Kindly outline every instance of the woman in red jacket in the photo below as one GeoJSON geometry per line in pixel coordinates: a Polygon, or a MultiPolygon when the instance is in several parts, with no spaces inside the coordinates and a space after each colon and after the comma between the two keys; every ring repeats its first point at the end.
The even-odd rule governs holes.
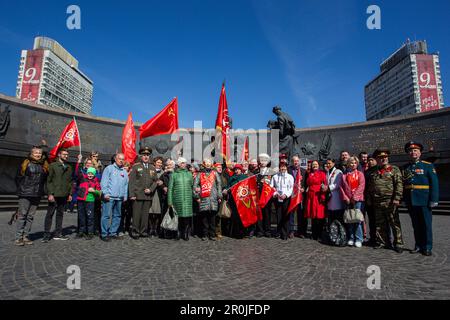
{"type": "MultiPolygon", "coordinates": [[[[364,200],[365,178],[363,173],[357,169],[359,164],[359,161],[357,157],[350,157],[347,166],[348,170],[346,174],[344,174],[341,189],[341,196],[348,208],[361,209],[364,200]]],[[[362,246],[363,238],[362,220],[361,222],[347,224],[348,242],[349,247],[354,245],[359,248],[362,246]]]]}
{"type": "Polygon", "coordinates": [[[327,178],[325,173],[319,169],[319,161],[313,161],[311,165],[311,171],[308,175],[306,181],[306,185],[307,189],[306,193],[305,218],[312,218],[312,238],[317,241],[322,231],[325,217],[326,195],[327,178]]]}

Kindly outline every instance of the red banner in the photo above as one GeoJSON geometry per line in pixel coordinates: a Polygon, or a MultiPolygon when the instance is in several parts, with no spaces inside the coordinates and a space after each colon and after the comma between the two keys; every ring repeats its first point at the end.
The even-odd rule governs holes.
{"type": "Polygon", "coordinates": [[[242,163],[249,160],[249,139],[250,138],[246,137],[242,151],[241,156],[241,163],[242,163]]]}
{"type": "Polygon", "coordinates": [[[254,224],[258,221],[258,217],[261,215],[261,211],[258,205],[258,199],[257,192],[258,194],[256,175],[255,175],[241,181],[232,187],[231,190],[232,195],[236,204],[237,210],[241,219],[242,223],[245,228],[254,224]]]}
{"type": "Polygon", "coordinates": [[[42,69],[44,50],[34,50],[32,51],[28,51],[27,54],[25,66],[22,81],[21,94],[20,99],[22,100],[36,102],[39,96],[40,81],[42,69]]]}
{"type": "Polygon", "coordinates": [[[130,113],[123,131],[122,138],[122,153],[123,153],[125,157],[125,161],[129,162],[132,166],[137,156],[136,149],[136,132],[134,126],[134,124],[132,118],[132,113],[130,113]]]}
{"type": "Polygon", "coordinates": [[[56,158],[57,155],[59,150],[63,148],[67,149],[68,148],[76,146],[80,146],[80,138],[79,133],[76,122],[75,120],[72,120],[65,128],[62,133],[58,142],[55,147],[51,150],[49,156],[49,160],[51,161],[56,158]]]}
{"type": "Polygon", "coordinates": [[[273,196],[275,189],[271,187],[268,183],[264,182],[263,181],[263,185],[259,201],[259,204],[260,208],[264,208],[273,196]]]}
{"type": "Polygon", "coordinates": [[[216,128],[217,144],[220,148],[222,157],[228,162],[230,155],[230,146],[229,135],[230,123],[225,89],[225,85],[223,83],[220,97],[219,104],[218,112],[216,120],[216,128]]]}
{"type": "Polygon", "coordinates": [[[176,97],[171,102],[154,117],[148,121],[139,128],[140,134],[140,139],[152,136],[168,134],[172,134],[179,129],[178,124],[178,102],[176,97]]]}
{"type": "Polygon", "coordinates": [[[417,71],[420,93],[421,108],[421,112],[436,110],[440,108],[440,103],[438,94],[434,60],[432,55],[416,54],[417,71]]]}
{"type": "Polygon", "coordinates": [[[302,194],[301,189],[302,177],[300,167],[298,170],[293,189],[293,192],[288,210],[287,209],[288,214],[296,210],[296,209],[302,202],[302,194]]]}

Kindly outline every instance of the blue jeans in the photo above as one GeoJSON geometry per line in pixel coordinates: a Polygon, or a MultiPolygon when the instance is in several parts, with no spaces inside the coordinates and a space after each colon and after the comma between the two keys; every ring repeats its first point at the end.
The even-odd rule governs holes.
{"type": "Polygon", "coordinates": [[[102,204],[101,229],[102,237],[111,236],[116,236],[120,225],[121,215],[121,209],[123,200],[115,199],[111,199],[108,201],[104,201],[102,204]],[[109,221],[111,217],[111,222],[109,221]]]}
{"type": "MultiPolygon", "coordinates": [[[[359,222],[361,223],[357,223],[347,224],[348,241],[349,240],[359,242],[363,242],[363,232],[362,223],[365,223],[363,222],[359,222]]],[[[363,202],[356,202],[354,206],[355,209],[359,209],[361,210],[363,202]]]]}

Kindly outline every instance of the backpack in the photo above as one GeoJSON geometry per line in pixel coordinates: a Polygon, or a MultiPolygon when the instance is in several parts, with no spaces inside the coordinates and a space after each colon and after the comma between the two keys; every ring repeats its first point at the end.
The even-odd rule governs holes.
{"type": "Polygon", "coordinates": [[[338,220],[334,220],[330,225],[325,228],[323,233],[322,236],[322,242],[326,244],[342,247],[347,245],[347,240],[346,231],[344,225],[338,220]]]}

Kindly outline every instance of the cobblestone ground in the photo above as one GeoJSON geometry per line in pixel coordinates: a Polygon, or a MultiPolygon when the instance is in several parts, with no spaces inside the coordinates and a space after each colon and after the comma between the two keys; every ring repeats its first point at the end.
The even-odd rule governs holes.
{"type": "MultiPolygon", "coordinates": [[[[124,240],[104,243],[97,238],[93,240],[75,239],[72,233],[69,241],[59,242],[53,240],[47,244],[41,243],[44,213],[40,211],[36,216],[31,238],[36,240],[33,246],[17,247],[13,246],[14,228],[6,224],[11,215],[0,213],[0,299],[437,299],[450,299],[450,263],[448,257],[450,250],[450,217],[434,216],[435,247],[432,258],[404,253],[398,254],[390,250],[376,250],[366,247],[359,249],[330,247],[308,239],[295,239],[284,242],[278,239],[259,238],[240,240],[225,238],[218,242],[203,242],[198,239],[192,239],[188,242],[152,238],[135,241],[127,236],[124,240]],[[366,268],[375,264],[381,268],[381,290],[368,290],[366,268]],[[71,265],[78,265],[81,269],[81,290],[68,290],[66,284],[68,276],[67,267],[71,265]]],[[[407,215],[402,215],[401,219],[407,249],[413,246],[411,223],[407,215]]],[[[65,231],[71,231],[76,223],[76,214],[67,214],[64,221],[65,231]]]]}

